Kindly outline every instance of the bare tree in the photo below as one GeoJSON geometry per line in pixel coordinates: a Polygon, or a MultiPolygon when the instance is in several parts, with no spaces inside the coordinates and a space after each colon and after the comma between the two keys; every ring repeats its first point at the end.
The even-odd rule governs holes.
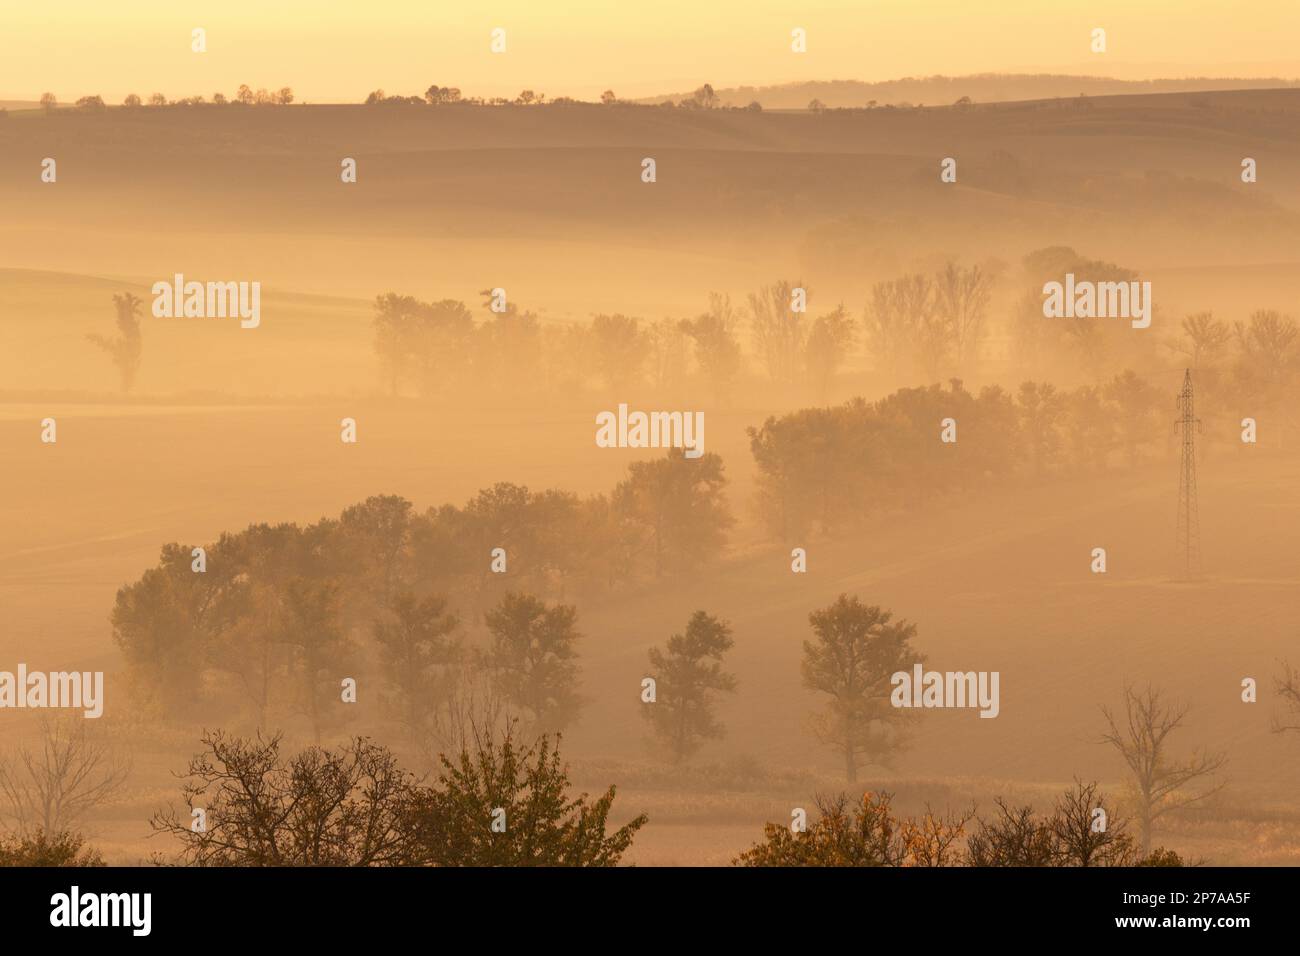
{"type": "Polygon", "coordinates": [[[1223,321],[1215,319],[1212,312],[1205,311],[1186,316],[1181,322],[1182,337],[1171,343],[1170,347],[1190,358],[1192,368],[1199,368],[1203,360],[1212,360],[1232,339],[1233,333],[1223,321]]]}
{"type": "Polygon", "coordinates": [[[50,835],[71,829],[88,811],[108,798],[121,787],[130,771],[130,762],[119,756],[105,739],[89,731],[84,717],[56,718],[42,715],[39,720],[39,744],[34,747],[18,746],[13,753],[0,760],[0,793],[6,814],[13,818],[19,831],[26,833],[36,828],[50,835]]]}
{"type": "Polygon", "coordinates": [[[866,332],[868,348],[879,369],[898,374],[904,363],[914,363],[933,379],[943,362],[948,341],[939,317],[938,298],[932,281],[923,274],[910,274],[894,280],[874,284],[872,298],[864,316],[863,326],[866,332]]]}
{"type": "Polygon", "coordinates": [[[793,289],[805,289],[802,281],[791,282],[782,280],[750,294],[751,329],[756,351],[763,361],[772,381],[784,384],[792,383],[797,379],[800,357],[803,353],[807,332],[802,314],[794,311],[793,289]]]}
{"type": "Polygon", "coordinates": [[[1109,708],[1101,708],[1110,729],[1102,736],[1102,742],[1111,744],[1120,754],[1129,768],[1137,800],[1140,852],[1144,857],[1150,853],[1151,826],[1159,818],[1170,812],[1201,802],[1222,789],[1222,783],[1194,790],[1198,782],[1215,774],[1226,762],[1225,754],[1200,751],[1183,760],[1174,759],[1168,752],[1168,737],[1182,725],[1187,712],[1186,706],[1164,701],[1160,692],[1149,686],[1140,693],[1128,686],[1125,691],[1125,712],[1121,721],[1109,708]]]}
{"type": "Polygon", "coordinates": [[[1276,694],[1286,702],[1289,712],[1286,717],[1274,717],[1272,728],[1274,732],[1279,733],[1290,731],[1300,732],[1300,672],[1287,662],[1283,662],[1283,674],[1276,679],[1276,694]]]}
{"type": "Polygon", "coordinates": [[[958,366],[964,369],[975,357],[984,335],[988,309],[992,292],[993,278],[991,274],[977,265],[967,269],[958,266],[955,262],[949,261],[944,269],[935,274],[934,286],[941,325],[946,328],[958,366]]]}

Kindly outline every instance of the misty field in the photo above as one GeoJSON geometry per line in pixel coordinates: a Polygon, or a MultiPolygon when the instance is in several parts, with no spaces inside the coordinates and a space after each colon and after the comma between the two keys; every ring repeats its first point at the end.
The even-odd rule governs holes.
{"type": "MultiPolygon", "coordinates": [[[[229,671],[301,596],[241,533],[291,522],[306,530],[304,567],[329,560],[328,584],[352,581],[323,625],[358,644],[359,704],[329,717],[270,709],[289,749],[371,735],[421,774],[437,768],[392,718],[378,649],[402,572],[412,595],[449,594],[453,637],[483,652],[496,597],[485,546],[471,573],[453,565],[479,517],[518,490],[480,497],[499,482],[524,487],[572,521],[537,549],[563,556],[527,581],[548,603],[576,608],[571,719],[563,722],[563,754],[577,790],[618,788],[612,824],[650,816],[623,861],[643,865],[724,865],[819,796],[887,790],[904,813],[993,807],[996,796],[1045,809],[1076,780],[1096,782],[1129,812],[1129,771],[1101,734],[1129,687],[1155,686],[1189,708],[1171,749],[1225,754],[1217,793],[1155,824],[1155,843],[1216,865],[1300,864],[1300,735],[1273,732],[1287,711],[1280,677],[1300,659],[1293,600],[1300,579],[1297,418],[1300,203],[1300,90],[1260,90],[825,113],[576,106],[473,108],[334,107],[13,112],[0,132],[0,611],[0,665],[107,672],[106,735],[132,765],[127,780],[79,825],[112,864],[176,853],[172,837],[151,835],[150,816],[178,798],[178,779],[206,728],[257,729],[229,671]],[[803,675],[811,614],[848,594],[910,623],[929,667],[1001,673],[998,719],[965,708],[922,712],[909,744],[846,783],[842,756],[810,724],[825,701],[803,675]],[[205,630],[193,700],[158,704],[148,681],[169,663],[135,638],[169,636],[171,604],[127,597],[166,577],[164,545],[223,547],[278,581],[240,607],[235,624],[205,630]],[[652,656],[700,610],[730,626],[715,717],[724,732],[676,763],[657,746],[640,697],[652,656]],[[1054,333],[1029,351],[1040,278],[1057,267],[1151,280],[1158,301],[1151,330],[1054,333]],[[623,404],[704,412],[718,500],[670,485],[679,463],[659,449],[598,448],[594,416],[623,404]],[[1198,465],[1203,580],[1181,581],[1175,533],[1179,473],[1174,397],[1193,366],[1205,416],[1198,465]],[[263,324],[153,316],[150,288],[177,275],[263,281],[263,324]],[[883,317],[905,287],[929,290],[920,310],[940,325],[944,276],[980,311],[977,342],[888,344],[883,317]],[[404,498],[420,521],[385,567],[340,516],[376,495],[404,498]],[[798,281],[809,289],[808,326],[789,348],[762,335],[762,320],[798,281]],[[931,461],[946,403],[963,402],[960,472],[931,461]],[[663,514],[675,504],[689,548],[663,548],[663,514]],[[939,159],[955,152],[963,165],[951,191],[938,180],[939,159]],[[31,170],[57,153],[59,183],[41,184],[31,170]],[[338,181],[343,156],[360,159],[356,188],[338,181]],[[1248,190],[1238,178],[1243,155],[1264,171],[1248,190]],[[1259,419],[1259,443],[1238,440],[1244,418],[1259,419]],[[644,155],[659,162],[652,187],[637,176],[644,155]],[[496,287],[509,290],[509,310],[487,308],[496,287]],[[792,573],[793,548],[806,549],[807,573],[792,573]],[[1095,547],[1107,551],[1106,574],[1089,569],[1095,547]],[[45,418],[57,419],[57,443],[40,440],[45,418]],[[1259,702],[1242,701],[1243,679],[1258,682],[1259,702]]],[[[31,714],[6,714],[8,746],[38,739],[31,714]]]]}

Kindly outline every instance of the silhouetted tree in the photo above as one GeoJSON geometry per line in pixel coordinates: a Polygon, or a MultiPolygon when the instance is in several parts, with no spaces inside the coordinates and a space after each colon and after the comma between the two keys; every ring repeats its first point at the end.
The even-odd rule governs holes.
{"type": "Polygon", "coordinates": [[[613,496],[613,507],[631,537],[631,547],[636,551],[650,551],[652,571],[657,578],[670,569],[681,573],[717,556],[725,543],[727,531],[734,523],[723,494],[726,482],[721,457],[709,452],[696,459],[687,459],[682,448],[671,448],[664,458],[631,463],[629,476],[616,487],[613,496]]]}
{"type": "Polygon", "coordinates": [[[820,401],[824,402],[834,378],[851,351],[855,337],[854,322],[842,304],[832,312],[817,318],[812,324],[805,346],[805,364],[809,380],[820,401]]]}
{"type": "Polygon", "coordinates": [[[1182,337],[1172,345],[1176,350],[1188,356],[1192,369],[1198,369],[1203,362],[1212,361],[1225,348],[1232,338],[1232,333],[1227,324],[1214,318],[1212,312],[1206,311],[1186,316],[1181,322],[1182,337]]]}
{"type": "Polygon", "coordinates": [[[413,826],[423,862],[439,866],[563,866],[604,867],[617,865],[648,818],[643,813],[612,833],[606,830],[616,791],[613,786],[592,803],[585,794],[570,798],[567,769],[561,763],[558,747],[545,735],[529,748],[518,747],[508,727],[498,742],[495,734],[480,731],[455,760],[441,757],[443,771],[437,784],[421,797],[413,826]]]}
{"type": "Polygon", "coordinates": [[[796,381],[800,358],[803,354],[807,333],[802,313],[793,311],[793,288],[804,288],[802,281],[790,282],[781,280],[748,295],[751,317],[751,331],[756,352],[762,360],[771,380],[778,383],[791,383],[796,381]]]}
{"type": "Polygon", "coordinates": [[[39,830],[29,834],[12,834],[0,835],[0,867],[103,867],[105,863],[99,851],[85,846],[82,834],[65,831],[53,833],[39,830]]]}
{"type": "Polygon", "coordinates": [[[1185,706],[1166,702],[1159,691],[1149,687],[1142,691],[1125,688],[1124,713],[1121,719],[1107,708],[1101,709],[1109,727],[1101,739],[1115,748],[1129,769],[1136,799],[1140,850],[1143,857],[1149,854],[1153,823],[1163,815],[1203,801],[1222,789],[1222,783],[1197,791],[1192,790],[1200,781],[1217,773],[1227,763],[1225,754],[1200,751],[1185,759],[1175,759],[1169,752],[1169,736],[1183,724],[1187,711],[1185,706]]]}
{"type": "Polygon", "coordinates": [[[711,292],[709,310],[692,320],[683,320],[680,327],[693,340],[695,359],[702,375],[711,389],[714,402],[721,405],[727,401],[735,380],[743,366],[743,355],[736,331],[738,320],[728,296],[711,292]]]}
{"type": "Polygon", "coordinates": [[[109,355],[120,376],[122,392],[128,392],[133,385],[140,366],[142,351],[142,340],[140,314],[142,301],[130,292],[113,295],[116,317],[117,335],[111,339],[92,333],[86,337],[109,355]]]}
{"type": "Polygon", "coordinates": [[[639,320],[622,314],[608,315],[596,315],[591,324],[590,334],[596,365],[606,388],[611,390],[635,386],[640,380],[647,353],[645,336],[639,329],[639,320]]]}
{"type": "Polygon", "coordinates": [[[1160,434],[1158,414],[1162,406],[1153,387],[1129,369],[1113,378],[1103,388],[1102,393],[1106,400],[1115,409],[1119,435],[1126,450],[1130,467],[1136,467],[1141,459],[1143,450],[1160,434]]]}
{"type": "Polygon", "coordinates": [[[548,606],[534,596],[511,592],[506,594],[498,606],[486,613],[485,620],[493,639],[484,659],[498,690],[507,701],[527,711],[533,728],[547,731],[561,729],[575,718],[582,701],[577,690],[578,682],[576,608],[568,605],[548,606]]]}
{"type": "Polygon", "coordinates": [[[35,747],[18,745],[12,753],[0,756],[0,794],[5,814],[14,820],[20,833],[56,834],[66,831],[79,822],[85,814],[113,797],[122,786],[130,772],[130,761],[119,756],[104,737],[87,727],[87,721],[79,715],[68,718],[54,718],[42,715],[39,724],[39,744],[35,747]]]}
{"type": "Polygon", "coordinates": [[[386,679],[395,690],[404,721],[413,731],[419,732],[425,729],[429,716],[450,694],[450,687],[460,655],[459,648],[452,635],[458,624],[456,616],[447,612],[447,602],[436,595],[420,599],[407,592],[396,595],[390,615],[375,622],[374,635],[380,651],[386,679]]]}
{"type": "Polygon", "coordinates": [[[1041,479],[1054,464],[1059,454],[1061,441],[1060,427],[1066,413],[1066,399],[1052,384],[1028,382],[1021,383],[1018,394],[1017,407],[1021,425],[1021,431],[1028,446],[1034,474],[1041,479]]]}
{"type": "Polygon", "coordinates": [[[897,816],[891,808],[892,794],[867,792],[852,807],[846,794],[832,798],[818,797],[816,803],[821,815],[802,830],[793,830],[789,824],[765,824],[765,839],[737,857],[734,864],[749,867],[895,867],[912,866],[933,867],[958,865],[960,861],[960,840],[973,811],[939,816],[928,810],[920,820],[897,816]]]}
{"type": "Polygon", "coordinates": [[[282,641],[291,651],[290,672],[295,683],[298,711],[309,719],[314,739],[320,742],[322,729],[330,719],[329,705],[341,701],[341,679],[348,676],[346,656],[350,648],[339,621],[339,586],[333,582],[296,578],[285,588],[282,641]]]}
{"type": "Polygon", "coordinates": [[[652,674],[656,682],[656,700],[643,705],[642,714],[650,723],[656,736],[676,763],[684,761],[696,752],[704,740],[723,736],[724,730],[715,713],[717,695],[722,692],[733,692],[736,686],[735,678],[721,669],[723,655],[734,645],[729,624],[697,610],[688,622],[685,632],[670,636],[664,651],[654,647],[648,653],[652,674]]]}
{"type": "Polygon", "coordinates": [[[281,755],[281,737],[243,739],[216,732],[203,735],[204,752],[191,759],[182,792],[184,814],[170,807],[155,814],[150,823],[156,832],[169,834],[182,844],[181,863],[202,866],[398,866],[422,863],[427,855],[418,847],[412,822],[419,798],[414,777],[400,768],[390,750],[359,737],[332,751],[313,746],[286,760],[281,755]]]}
{"type": "Polygon", "coordinates": [[[1275,682],[1275,689],[1278,696],[1285,702],[1288,712],[1287,716],[1275,716],[1272,729],[1277,733],[1292,731],[1300,733],[1300,672],[1287,662],[1282,662],[1283,671],[1275,682]]]}
{"type": "Polygon", "coordinates": [[[842,754],[847,782],[857,782],[859,757],[880,764],[903,745],[903,713],[890,705],[891,675],[923,659],[910,644],[916,633],[915,626],[904,621],[893,621],[892,613],[843,594],[831,605],[808,616],[816,639],[803,642],[802,676],[805,688],[830,695],[829,707],[817,717],[814,728],[819,738],[842,754]]]}
{"type": "Polygon", "coordinates": [[[425,92],[425,98],[430,105],[444,105],[458,102],[461,98],[461,92],[459,88],[453,87],[440,87],[432,84],[425,92]]]}

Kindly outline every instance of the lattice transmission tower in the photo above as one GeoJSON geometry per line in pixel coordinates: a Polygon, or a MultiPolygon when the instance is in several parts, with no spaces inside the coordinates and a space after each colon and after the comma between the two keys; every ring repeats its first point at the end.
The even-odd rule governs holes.
{"type": "Polygon", "coordinates": [[[1177,549],[1184,562],[1184,580],[1195,580],[1201,576],[1201,550],[1197,488],[1195,437],[1201,430],[1201,421],[1195,416],[1193,387],[1190,369],[1187,369],[1176,405],[1179,415],[1174,428],[1181,433],[1181,460],[1177,525],[1177,549]]]}

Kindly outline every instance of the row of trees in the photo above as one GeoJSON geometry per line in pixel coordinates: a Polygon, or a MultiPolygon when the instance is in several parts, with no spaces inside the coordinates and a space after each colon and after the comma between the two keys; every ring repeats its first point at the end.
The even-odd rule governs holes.
{"type": "MultiPolygon", "coordinates": [[[[455,299],[426,302],[392,292],[376,297],[373,344],[391,394],[456,395],[486,387],[511,393],[528,392],[571,394],[592,388],[629,390],[649,386],[660,392],[679,393],[688,382],[692,363],[700,386],[716,404],[727,404],[749,367],[741,336],[747,331],[759,372],[771,384],[802,387],[822,401],[860,341],[858,325],[842,304],[822,315],[810,315],[791,306],[808,292],[801,284],[782,280],[749,294],[746,307],[736,307],[728,295],[712,294],[707,309],[691,319],[648,321],[618,313],[595,315],[589,323],[541,323],[536,314],[507,301],[479,324],[466,304],[455,299]]],[[[953,265],[950,274],[961,278],[971,274],[953,265]]],[[[983,274],[975,269],[977,287],[984,288],[983,274]]],[[[485,307],[493,303],[492,293],[483,291],[485,307]]]]}
{"type": "MultiPolygon", "coordinates": [[[[216,732],[203,735],[204,750],[190,761],[182,788],[182,805],[161,809],[150,821],[155,832],[172,836],[181,847],[177,858],[155,855],[155,863],[203,866],[615,866],[649,819],[642,813],[615,830],[609,821],[617,789],[611,785],[600,797],[574,796],[556,741],[544,735],[528,746],[519,744],[509,723],[501,731],[474,729],[450,756],[440,755],[437,779],[430,785],[403,768],[391,750],[359,736],[333,749],[313,745],[291,757],[284,755],[280,736],[243,738],[216,732]]],[[[998,797],[993,817],[977,817],[975,808],[907,817],[894,812],[890,793],[865,792],[857,802],[844,795],[817,799],[819,819],[765,826],[764,838],[734,860],[740,866],[1031,867],[1183,866],[1178,853],[1149,846],[1146,833],[1135,839],[1113,803],[1094,783],[1075,782],[1044,815],[998,797]]],[[[38,829],[0,836],[0,866],[103,866],[102,856],[73,831],[38,829]]]]}
{"type": "Polygon", "coordinates": [[[892,808],[892,794],[868,792],[856,803],[845,795],[817,800],[821,817],[802,830],[779,824],[767,824],[764,839],[737,857],[735,864],[750,867],[797,866],[844,867],[1092,867],[1125,866],[1164,867],[1185,865],[1177,853],[1166,849],[1146,850],[1126,831],[1126,825],[1096,783],[1075,782],[1044,816],[1035,814],[1032,805],[1012,806],[1000,797],[995,802],[996,813],[990,818],[977,818],[974,807],[963,812],[937,814],[930,810],[918,817],[900,816],[892,808]]]}
{"type": "Polygon", "coordinates": [[[179,863],[206,866],[616,866],[647,819],[643,813],[618,829],[610,829],[608,821],[616,791],[612,785],[601,797],[571,796],[568,774],[555,741],[544,735],[528,746],[519,744],[509,726],[501,734],[483,729],[470,734],[450,756],[440,755],[438,780],[429,786],[401,767],[391,750],[359,737],[334,750],[314,746],[289,759],[281,754],[280,737],[243,739],[216,733],[204,737],[205,752],[192,759],[183,789],[184,811],[162,810],[151,821],[156,831],[174,836],[182,846],[179,863]],[[204,824],[195,827],[196,809],[204,824]]]}
{"type": "Polygon", "coordinates": [[[267,726],[273,715],[296,714],[307,718],[317,738],[336,710],[340,679],[379,677],[394,712],[422,733],[445,734],[463,708],[490,693],[526,715],[531,725],[553,729],[564,725],[576,710],[572,663],[577,611],[565,602],[570,594],[592,594],[654,577],[683,573],[719,558],[731,523],[721,459],[713,454],[690,461],[676,448],[662,458],[635,462],[611,494],[584,497],[557,491],[534,492],[505,482],[484,490],[461,507],[446,505],[418,513],[407,499],[379,495],[314,524],[255,525],[199,549],[173,542],[163,547],[158,565],[119,590],[111,617],[115,642],[122,649],[140,693],[174,714],[205,700],[243,703],[258,726],[267,726]],[[462,624],[490,643],[471,655],[453,636],[462,624]],[[544,673],[530,657],[540,653],[549,664],[544,673]]]}
{"type": "MultiPolygon", "coordinates": [[[[412,106],[426,105],[437,106],[547,106],[546,94],[524,88],[517,97],[465,97],[459,87],[434,85],[429,87],[422,96],[394,94],[387,94],[380,88],[368,94],[364,102],[369,106],[377,105],[412,106]]],[[[684,109],[719,109],[721,101],[710,84],[704,84],[687,97],[675,102],[670,99],[657,105],[661,107],[676,107],[684,109]]],[[[615,105],[636,106],[632,102],[619,100],[613,90],[607,89],[599,97],[600,104],[607,106],[615,105]]],[[[564,96],[550,100],[550,105],[565,105],[582,104],[586,102],[572,97],[564,96]]],[[[746,109],[761,110],[761,105],[755,101],[746,109]]]]}
{"type": "MultiPolygon", "coordinates": [[[[241,85],[236,93],[229,98],[221,92],[213,93],[210,101],[199,95],[170,100],[163,93],[155,93],[144,99],[136,93],[128,94],[121,104],[123,108],[130,109],[210,105],[216,106],[235,105],[249,106],[254,105],[291,105],[294,101],[294,94],[290,86],[273,91],[262,88],[255,90],[246,85],[241,85]]],[[[109,108],[101,95],[92,95],[79,98],[75,103],[76,108],[95,113],[109,108]]],[[[48,114],[58,109],[58,99],[53,93],[45,92],[40,98],[40,105],[48,114]]]]}
{"type": "Polygon", "coordinates": [[[1039,478],[1052,474],[1098,473],[1121,464],[1132,467],[1168,447],[1172,398],[1129,370],[1105,383],[1063,391],[1048,383],[1024,382],[1014,395],[997,386],[986,386],[974,395],[955,379],[947,385],[902,389],[874,403],[856,399],[836,407],[810,408],[766,420],[762,426],[747,429],[758,472],[758,509],[771,534],[785,541],[805,540],[810,531],[834,535],[850,532],[874,514],[925,507],[942,498],[981,487],[999,485],[1016,476],[1039,478]]]}

